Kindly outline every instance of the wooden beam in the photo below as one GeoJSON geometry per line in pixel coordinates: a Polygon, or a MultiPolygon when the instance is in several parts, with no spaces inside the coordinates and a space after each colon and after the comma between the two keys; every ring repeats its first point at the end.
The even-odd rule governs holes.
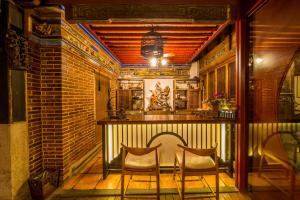
{"type": "MultiPolygon", "coordinates": [[[[190,34],[188,33],[196,34],[209,33],[207,34],[212,35],[213,33],[213,31],[208,31],[210,30],[205,31],[197,30],[166,30],[162,31],[159,31],[159,32],[161,35],[170,33],[173,34],[175,33],[180,34],[190,34]]],[[[107,34],[132,34],[136,33],[143,34],[147,33],[149,31],[137,31],[131,30],[133,31],[128,30],[124,31],[126,30],[103,30],[99,31],[96,31],[97,36],[98,35],[107,34]]]]}
{"type": "MultiPolygon", "coordinates": [[[[101,35],[97,35],[101,38],[105,40],[106,39],[140,39],[144,36],[142,35],[134,35],[136,36],[128,35],[106,35],[104,36],[100,34],[101,35]]],[[[208,39],[208,37],[206,36],[201,36],[203,35],[197,36],[199,35],[189,36],[185,35],[169,36],[165,36],[165,35],[161,37],[164,39],[208,39]]]]}
{"type": "MultiPolygon", "coordinates": [[[[204,41],[166,41],[165,40],[164,45],[171,44],[183,45],[188,44],[200,45],[204,43],[204,41]]],[[[139,44],[140,46],[141,42],[142,41],[115,41],[114,41],[107,40],[102,42],[105,42],[107,44],[117,44],[115,45],[122,44],[139,44]]]]}
{"type": "Polygon", "coordinates": [[[300,34],[300,32],[298,31],[286,31],[288,32],[283,31],[279,32],[269,31],[254,30],[252,31],[251,32],[252,36],[253,34],[258,35],[265,35],[265,36],[269,35],[276,36],[283,35],[287,37],[290,36],[299,36],[300,34]]]}
{"type": "MultiPolygon", "coordinates": [[[[218,26],[214,26],[216,27],[155,27],[155,31],[159,33],[170,32],[184,32],[182,33],[189,32],[212,32],[216,31],[218,28],[218,26]]],[[[103,32],[105,33],[110,32],[114,33],[114,32],[118,33],[119,32],[123,32],[128,33],[126,32],[141,33],[146,33],[150,31],[150,29],[149,28],[137,27],[125,27],[127,28],[121,27],[98,27],[90,26],[91,30],[98,32],[103,32]]]]}
{"type": "MultiPolygon", "coordinates": [[[[201,42],[201,43],[207,40],[205,39],[197,39],[183,38],[173,39],[165,38],[164,41],[164,43],[172,43],[181,42],[179,43],[184,42],[188,42],[186,43],[192,42],[196,43],[201,42]]],[[[141,39],[122,38],[104,39],[106,38],[100,37],[102,41],[107,42],[116,43],[120,42],[120,43],[125,42],[136,43],[134,42],[138,43],[141,43],[141,39]]]]}
{"type": "MultiPolygon", "coordinates": [[[[204,36],[208,37],[212,35],[212,32],[179,32],[164,32],[164,36],[163,34],[162,37],[179,36],[204,36]]],[[[121,36],[137,36],[141,37],[142,35],[146,33],[146,31],[141,33],[131,32],[113,32],[109,33],[105,32],[95,32],[95,34],[102,36],[121,36]]]]}
{"type": "Polygon", "coordinates": [[[248,151],[249,117],[248,119],[249,111],[249,74],[248,59],[249,51],[248,40],[247,19],[241,19],[236,22],[237,45],[236,54],[237,54],[236,61],[238,67],[237,74],[237,104],[239,112],[238,113],[238,122],[239,126],[237,134],[236,142],[237,146],[236,155],[236,180],[237,186],[241,192],[247,191],[248,179],[248,168],[247,164],[248,156],[248,151]]]}
{"type": "Polygon", "coordinates": [[[169,22],[170,23],[153,22],[149,23],[145,22],[124,22],[122,23],[111,23],[107,24],[103,23],[99,24],[93,24],[95,23],[90,24],[90,27],[93,28],[136,28],[144,28],[149,29],[153,27],[156,29],[156,28],[161,27],[165,27],[172,28],[170,27],[179,28],[184,28],[195,27],[202,28],[200,27],[209,28],[217,28],[218,25],[221,25],[219,24],[199,24],[195,23],[169,22]]]}
{"type": "MultiPolygon", "coordinates": [[[[194,52],[198,49],[197,48],[183,49],[178,49],[178,51],[175,47],[175,49],[165,49],[164,52],[167,53],[173,53],[177,54],[175,53],[188,52],[194,52]]],[[[109,47],[109,49],[113,51],[124,52],[132,51],[133,52],[140,52],[140,49],[133,49],[127,48],[123,49],[117,48],[113,48],[109,47]]]]}
{"type": "Polygon", "coordinates": [[[190,59],[189,62],[192,62],[199,54],[200,53],[216,38],[219,34],[221,34],[230,23],[229,19],[228,21],[227,21],[214,33],[213,34],[208,40],[209,41],[206,41],[202,47],[197,51],[195,53],[190,59]]]}
{"type": "MultiPolygon", "coordinates": [[[[198,5],[237,5],[239,4],[239,0],[209,0],[211,1],[203,0],[184,0],[186,1],[178,0],[151,0],[151,4],[178,4],[187,5],[191,4],[198,5]]],[[[64,4],[62,5],[71,4],[99,4],[99,0],[75,0],[77,1],[71,0],[46,0],[44,1],[48,4],[54,4],[59,5],[64,4]]],[[[113,0],[115,1],[107,0],[101,0],[101,3],[106,4],[112,4],[116,5],[117,4],[124,4],[124,0],[113,0]]],[[[138,0],[140,1],[132,0],[127,0],[126,3],[131,4],[150,4],[149,0],[138,0]]]]}
{"type": "MultiPolygon", "coordinates": [[[[169,48],[172,48],[177,47],[175,48],[180,48],[195,47],[199,47],[202,45],[200,44],[184,44],[184,46],[181,46],[177,44],[166,44],[164,45],[164,49],[171,47],[169,48]]],[[[139,49],[141,45],[139,44],[110,44],[106,46],[111,47],[121,47],[119,48],[124,47],[139,47],[139,49]]]]}
{"type": "MultiPolygon", "coordinates": [[[[162,4],[160,1],[158,4],[152,2],[144,4],[139,1],[134,2],[133,4],[128,2],[119,4],[98,2],[98,5],[92,5],[87,2],[83,3],[79,3],[75,4],[74,2],[65,3],[66,11],[66,19],[74,22],[78,22],[82,23],[86,22],[93,23],[94,20],[98,22],[102,21],[102,23],[109,23],[113,19],[119,19],[124,20],[133,19],[137,20],[150,19],[164,20],[169,19],[187,20],[192,20],[205,22],[209,24],[215,24],[222,23],[228,19],[230,15],[230,6],[227,4],[222,4],[218,5],[214,4],[206,5],[196,4],[188,4],[181,2],[177,4],[171,3],[162,4]]],[[[62,5],[62,2],[58,3],[62,5]]]]}

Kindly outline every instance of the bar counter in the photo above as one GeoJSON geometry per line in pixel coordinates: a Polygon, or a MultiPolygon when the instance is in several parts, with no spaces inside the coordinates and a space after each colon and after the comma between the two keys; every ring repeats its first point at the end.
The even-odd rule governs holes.
{"type": "Polygon", "coordinates": [[[122,119],[112,119],[106,118],[97,122],[98,125],[106,124],[110,124],[131,123],[146,123],[144,124],[151,123],[202,123],[228,123],[234,121],[231,119],[222,118],[204,117],[200,117],[195,115],[189,114],[186,115],[182,114],[159,115],[146,115],[138,114],[136,115],[127,115],[126,118],[122,119]]]}
{"type": "Polygon", "coordinates": [[[227,167],[227,168],[231,175],[233,171],[234,149],[234,143],[235,121],[231,119],[206,117],[206,118],[195,115],[188,114],[162,115],[147,115],[137,114],[135,115],[128,115],[123,119],[112,119],[106,118],[97,122],[102,128],[102,151],[104,160],[103,167],[104,172],[103,176],[105,177],[108,171],[121,169],[120,168],[121,143],[131,147],[148,147],[160,143],[166,143],[160,149],[162,155],[160,158],[161,166],[172,168],[174,161],[171,155],[174,153],[169,149],[170,144],[175,149],[179,143],[192,148],[210,148],[217,144],[217,152],[219,157],[227,167]]]}

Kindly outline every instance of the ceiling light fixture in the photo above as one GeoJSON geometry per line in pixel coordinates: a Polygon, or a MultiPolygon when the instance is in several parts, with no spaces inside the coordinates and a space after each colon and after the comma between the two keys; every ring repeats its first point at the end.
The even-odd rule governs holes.
{"type": "Polygon", "coordinates": [[[144,58],[148,59],[157,58],[157,59],[163,57],[163,39],[159,33],[155,31],[153,26],[152,25],[151,31],[146,33],[142,38],[141,41],[141,54],[144,58]]]}

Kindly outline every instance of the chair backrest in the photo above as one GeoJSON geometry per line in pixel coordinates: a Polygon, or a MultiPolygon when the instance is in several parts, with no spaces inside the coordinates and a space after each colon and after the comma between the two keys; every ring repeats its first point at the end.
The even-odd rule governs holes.
{"type": "Polygon", "coordinates": [[[203,149],[191,148],[184,146],[183,146],[179,144],[177,146],[183,149],[183,163],[185,163],[185,153],[186,151],[197,155],[200,156],[210,156],[214,155],[214,160],[216,169],[218,169],[218,164],[217,149],[217,145],[218,145],[216,142],[215,147],[214,147],[207,149],[203,149]]]}
{"type": "Polygon", "coordinates": [[[124,153],[128,152],[134,155],[144,155],[156,150],[162,145],[160,144],[159,144],[153,147],[142,148],[132,147],[128,147],[122,143],[121,144],[124,150],[123,152],[126,152],[124,153]]]}
{"type": "Polygon", "coordinates": [[[180,138],[175,134],[171,132],[163,132],[153,139],[149,145],[151,146],[155,146],[158,144],[162,144],[161,148],[159,150],[159,154],[160,166],[173,166],[174,164],[174,158],[175,152],[177,148],[177,144],[181,144],[184,145],[184,144],[181,138],[180,138]]]}
{"type": "Polygon", "coordinates": [[[207,149],[203,149],[191,148],[178,144],[177,146],[178,146],[185,150],[186,151],[187,151],[200,156],[210,156],[214,154],[216,154],[217,145],[217,143],[215,147],[207,149]]]}

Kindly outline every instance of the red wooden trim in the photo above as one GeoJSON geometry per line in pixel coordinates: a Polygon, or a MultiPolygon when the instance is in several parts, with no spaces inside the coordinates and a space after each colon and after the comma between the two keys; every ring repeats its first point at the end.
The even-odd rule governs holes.
{"type": "Polygon", "coordinates": [[[249,51],[248,53],[247,26],[247,19],[239,19],[236,23],[237,47],[237,64],[238,68],[237,75],[238,86],[237,93],[237,104],[239,109],[238,118],[238,123],[239,129],[238,127],[236,142],[237,142],[236,157],[237,162],[236,163],[236,185],[242,193],[247,190],[248,178],[247,160],[248,156],[248,133],[249,129],[248,124],[248,98],[249,94],[248,89],[248,79],[249,75],[248,70],[248,57],[249,51]]]}
{"type": "Polygon", "coordinates": [[[224,31],[227,26],[231,24],[231,22],[232,21],[228,20],[223,24],[222,24],[220,28],[215,32],[213,34],[204,44],[204,45],[200,46],[202,47],[196,51],[193,56],[189,59],[189,63],[193,61],[199,54],[201,52],[214,40],[224,31]]]}

